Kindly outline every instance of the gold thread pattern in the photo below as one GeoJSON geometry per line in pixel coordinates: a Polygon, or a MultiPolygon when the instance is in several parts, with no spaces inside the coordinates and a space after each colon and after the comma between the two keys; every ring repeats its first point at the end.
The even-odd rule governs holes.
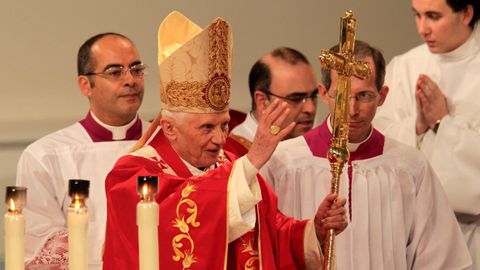
{"type": "Polygon", "coordinates": [[[209,32],[209,78],[211,78],[217,74],[221,74],[228,75],[229,73],[229,42],[229,38],[228,34],[229,26],[225,20],[218,19],[210,25],[208,30],[209,32]]]}
{"type": "Polygon", "coordinates": [[[229,26],[227,22],[221,19],[216,19],[208,28],[208,80],[186,81],[170,81],[166,84],[164,90],[161,86],[161,99],[169,108],[173,109],[176,107],[183,110],[187,109],[198,108],[199,111],[211,109],[214,111],[223,111],[229,105],[231,83],[229,75],[231,47],[230,47],[229,26]]]}
{"type": "Polygon", "coordinates": [[[230,85],[229,81],[227,77],[223,75],[217,75],[211,79],[206,87],[206,101],[209,106],[215,110],[220,111],[224,109],[228,105],[230,93],[230,85]]]}
{"type": "MultiPolygon", "coordinates": [[[[257,270],[255,266],[255,262],[260,260],[259,259],[258,251],[253,248],[253,238],[245,239],[241,237],[242,244],[242,248],[241,252],[243,253],[247,253],[252,256],[246,261],[244,269],[247,270],[257,270]]],[[[250,232],[254,234],[256,230],[251,230],[250,232]]]]}
{"type": "Polygon", "coordinates": [[[254,256],[254,257],[249,258],[246,263],[245,266],[245,270],[257,270],[257,268],[255,266],[255,262],[260,260],[258,256],[254,256]]]}
{"type": "Polygon", "coordinates": [[[178,262],[178,261],[182,260],[183,269],[189,269],[193,263],[198,261],[194,254],[195,243],[190,234],[190,228],[196,228],[200,226],[200,222],[195,219],[197,219],[198,209],[197,204],[192,200],[188,198],[196,189],[194,184],[187,183],[187,185],[182,189],[181,194],[182,197],[176,207],[176,219],[172,222],[174,227],[179,229],[180,233],[175,236],[172,240],[172,247],[175,255],[172,256],[173,260],[178,262]]]}
{"type": "Polygon", "coordinates": [[[205,107],[205,102],[202,97],[204,96],[203,91],[205,87],[205,83],[197,81],[191,82],[184,82],[170,81],[166,86],[164,91],[161,92],[161,100],[165,103],[172,107],[205,107]]]}
{"type": "Polygon", "coordinates": [[[229,53],[230,49],[229,46],[230,42],[229,37],[229,26],[225,20],[218,19],[210,25],[208,30],[209,38],[209,82],[207,85],[206,92],[207,102],[210,107],[215,110],[222,110],[227,106],[228,106],[230,94],[230,80],[228,76],[230,64],[229,61],[229,53]]]}
{"type": "Polygon", "coordinates": [[[252,142],[245,138],[241,136],[234,134],[231,133],[229,136],[230,137],[237,142],[247,149],[250,149],[252,142]]]}

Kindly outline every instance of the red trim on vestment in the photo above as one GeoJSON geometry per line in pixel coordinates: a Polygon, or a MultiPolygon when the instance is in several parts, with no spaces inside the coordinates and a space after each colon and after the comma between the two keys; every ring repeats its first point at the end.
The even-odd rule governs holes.
{"type": "Polygon", "coordinates": [[[188,168],[173,148],[164,134],[163,130],[159,130],[157,135],[153,138],[149,145],[156,149],[160,149],[156,152],[161,156],[162,160],[166,162],[175,172],[177,176],[185,178],[191,177],[192,175],[188,168]]]}

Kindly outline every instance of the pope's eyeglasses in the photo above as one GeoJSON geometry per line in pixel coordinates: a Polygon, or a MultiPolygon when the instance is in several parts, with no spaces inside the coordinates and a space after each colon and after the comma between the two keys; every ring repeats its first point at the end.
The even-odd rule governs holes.
{"type": "Polygon", "coordinates": [[[95,72],[90,72],[84,75],[89,76],[97,75],[95,76],[101,76],[112,81],[120,81],[124,79],[128,71],[132,76],[132,77],[136,79],[140,79],[144,77],[145,74],[147,74],[147,66],[143,64],[137,64],[129,67],[118,66],[114,66],[110,67],[101,72],[93,73],[95,72]]]}

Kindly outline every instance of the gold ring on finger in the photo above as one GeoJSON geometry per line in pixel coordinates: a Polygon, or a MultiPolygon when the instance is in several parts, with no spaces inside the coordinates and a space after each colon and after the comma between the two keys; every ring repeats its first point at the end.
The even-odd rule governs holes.
{"type": "Polygon", "coordinates": [[[279,126],[277,125],[271,125],[270,128],[270,133],[273,135],[277,135],[280,131],[281,130],[279,126]]]}

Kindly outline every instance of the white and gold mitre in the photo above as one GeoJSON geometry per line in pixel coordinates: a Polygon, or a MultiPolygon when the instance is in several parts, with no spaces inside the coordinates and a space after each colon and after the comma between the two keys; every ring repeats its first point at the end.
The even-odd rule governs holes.
{"type": "Polygon", "coordinates": [[[217,18],[204,29],[202,29],[179,12],[175,11],[168,15],[160,25],[158,35],[158,63],[160,71],[160,96],[162,108],[173,111],[196,113],[207,113],[227,111],[230,98],[232,50],[233,45],[231,27],[224,19],[217,18]]]}

